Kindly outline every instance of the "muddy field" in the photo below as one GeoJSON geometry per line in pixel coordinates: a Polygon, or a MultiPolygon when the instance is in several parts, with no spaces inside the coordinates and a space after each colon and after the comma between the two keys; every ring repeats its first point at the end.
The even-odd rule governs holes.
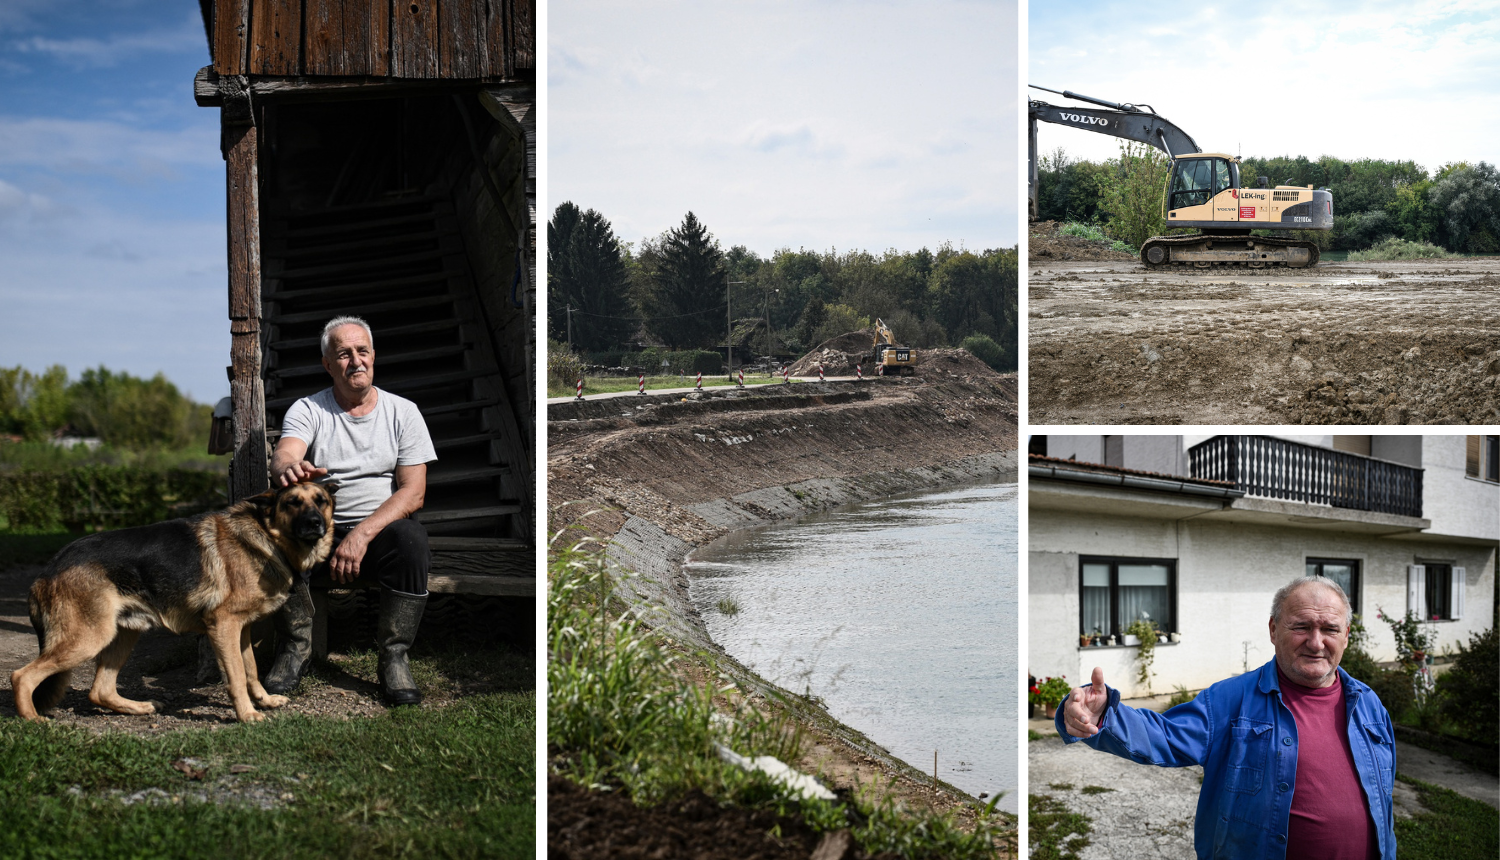
{"type": "Polygon", "coordinates": [[[1500,258],[1364,263],[1323,263],[1309,270],[1281,270],[1273,274],[1151,272],[1131,261],[1055,262],[1033,258],[1029,264],[1029,415],[1032,424],[1444,424],[1500,424],[1500,258]]]}

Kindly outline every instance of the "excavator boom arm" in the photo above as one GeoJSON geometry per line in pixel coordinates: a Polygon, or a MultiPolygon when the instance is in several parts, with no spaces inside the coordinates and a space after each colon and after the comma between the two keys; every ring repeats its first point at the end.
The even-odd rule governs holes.
{"type": "Polygon", "coordinates": [[[1120,105],[1065,91],[1067,97],[1113,107],[1109,108],[1060,107],[1038,100],[1029,101],[1029,133],[1028,140],[1029,174],[1028,178],[1030,205],[1033,216],[1037,210],[1037,123],[1041,121],[1073,127],[1147,144],[1165,152],[1170,157],[1203,151],[1189,134],[1153,111],[1143,111],[1132,105],[1120,105]]]}

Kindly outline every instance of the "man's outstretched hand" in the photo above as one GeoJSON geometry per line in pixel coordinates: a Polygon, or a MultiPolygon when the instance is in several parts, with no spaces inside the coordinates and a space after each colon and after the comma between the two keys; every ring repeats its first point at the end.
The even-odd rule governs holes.
{"type": "Polygon", "coordinates": [[[1070,694],[1063,707],[1064,725],[1070,735],[1081,738],[1091,737],[1099,732],[1099,724],[1108,702],[1108,692],[1104,682],[1102,668],[1094,667],[1090,686],[1077,688],[1070,694]]]}
{"type": "Polygon", "coordinates": [[[329,474],[326,468],[316,467],[311,463],[305,460],[300,460],[292,463],[276,476],[279,485],[283,487],[302,482],[311,481],[329,474]]]}

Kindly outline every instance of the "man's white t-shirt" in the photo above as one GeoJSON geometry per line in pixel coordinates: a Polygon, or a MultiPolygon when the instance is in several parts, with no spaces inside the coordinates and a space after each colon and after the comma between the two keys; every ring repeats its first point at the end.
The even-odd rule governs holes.
{"type": "Polygon", "coordinates": [[[407,399],[376,388],[377,402],[374,410],[366,416],[350,416],[336,402],[332,387],[298,400],[288,410],[282,422],[282,438],[295,438],[307,443],[306,460],[329,471],[329,478],[340,482],[336,495],[335,525],[354,525],[372,514],[395,491],[395,467],[428,463],[437,459],[430,435],[417,406],[407,399]]]}

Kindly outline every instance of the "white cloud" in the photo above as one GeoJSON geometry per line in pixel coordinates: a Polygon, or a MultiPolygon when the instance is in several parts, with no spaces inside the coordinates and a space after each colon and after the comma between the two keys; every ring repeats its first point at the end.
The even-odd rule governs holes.
{"type": "MultiPolygon", "coordinates": [[[[1194,136],[1205,149],[1260,156],[1295,155],[1414,160],[1431,170],[1450,160],[1495,160],[1500,120],[1500,23],[1500,3],[1493,0],[1317,4],[1273,2],[1253,7],[1170,0],[1144,19],[1131,7],[1057,4],[1031,8],[1028,82],[1111,100],[1148,103],[1194,136]]],[[[1061,146],[1077,157],[1108,158],[1117,150],[1113,138],[1043,125],[1038,146],[1045,151],[1061,146]]],[[[1060,104],[1072,104],[1050,94],[1033,91],[1034,97],[1060,104]]]]}
{"type": "Polygon", "coordinates": [[[15,41],[14,46],[20,53],[50,56],[76,68],[109,68],[144,54],[178,53],[192,51],[201,52],[207,59],[207,45],[201,17],[196,9],[175,26],[130,33],[114,33],[105,38],[80,37],[57,39],[38,35],[15,41]]]}
{"type": "Polygon", "coordinates": [[[555,5],[550,9],[548,182],[546,208],[568,200],[603,213],[629,241],[674,227],[691,208],[725,244],[744,244],[765,255],[780,247],[910,249],[951,241],[979,248],[1016,242],[1015,4],[1009,2],[865,3],[696,3],[660,0],[630,4],[581,2],[555,5]]]}
{"type": "Polygon", "coordinates": [[[20,117],[0,116],[0,167],[40,168],[74,174],[106,174],[128,182],[177,178],[180,168],[214,168],[220,161],[216,128],[211,121],[178,129],[161,130],[139,127],[125,122],[105,120],[79,120],[50,117],[20,117]]]}

